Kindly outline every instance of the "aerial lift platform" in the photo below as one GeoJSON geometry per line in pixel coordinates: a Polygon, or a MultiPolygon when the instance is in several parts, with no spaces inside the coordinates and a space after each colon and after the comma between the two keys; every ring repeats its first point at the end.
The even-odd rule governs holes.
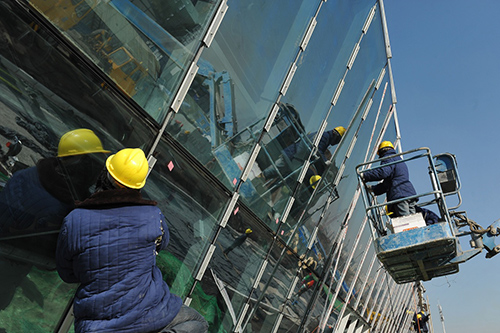
{"type": "Polygon", "coordinates": [[[395,155],[371,161],[358,165],[356,169],[367,215],[370,221],[371,230],[376,252],[379,260],[397,283],[404,283],[430,280],[436,277],[457,273],[460,264],[474,257],[484,249],[487,251],[486,257],[491,258],[500,251],[496,237],[500,232],[500,220],[485,229],[466,217],[466,213],[455,211],[461,204],[460,183],[455,156],[449,153],[432,156],[429,148],[420,148],[397,154],[402,159],[381,165],[378,163],[395,155]],[[363,172],[400,163],[408,162],[417,159],[426,159],[432,188],[431,191],[387,202],[378,203],[375,197],[370,195],[362,178],[363,172]],[[407,216],[391,218],[384,207],[406,200],[432,199],[417,204],[421,208],[428,206],[438,207],[439,222],[427,225],[421,212],[407,216]],[[470,249],[463,251],[459,238],[470,235],[470,249]],[[448,208],[447,198],[451,196],[458,198],[458,205],[448,208]],[[470,230],[463,230],[468,226],[470,230]]]}

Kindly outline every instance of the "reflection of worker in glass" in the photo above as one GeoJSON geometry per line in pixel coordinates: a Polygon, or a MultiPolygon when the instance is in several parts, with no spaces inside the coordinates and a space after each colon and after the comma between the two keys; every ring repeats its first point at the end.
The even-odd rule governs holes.
{"type": "Polygon", "coordinates": [[[75,199],[82,200],[90,195],[89,187],[93,185],[102,166],[103,155],[100,162],[96,155],[110,152],[103,149],[101,142],[94,132],[88,129],[77,129],[66,133],[61,137],[58,148],[58,156],[39,160],[36,166],[16,172],[8,182],[5,187],[0,193],[0,236],[28,229],[35,231],[51,229],[58,229],[63,219],[72,208],[75,199]]]}
{"type": "Polygon", "coordinates": [[[169,230],[164,216],[154,201],[147,200],[142,197],[140,190],[145,184],[149,169],[148,162],[142,150],[126,148],[109,157],[97,183],[97,191],[88,199],[80,203],[65,219],[58,239],[57,256],[57,265],[58,273],[64,281],[71,283],[80,283],[74,302],[75,332],[207,332],[208,326],[203,317],[196,311],[182,304],[182,299],[171,293],[156,263],[156,254],[167,246],[169,239],[169,230]]]}
{"type": "MultiPolygon", "coordinates": [[[[263,174],[266,179],[278,178],[278,172],[285,176],[300,167],[309,156],[310,151],[306,144],[301,140],[285,148],[275,164],[277,169],[272,166],[267,168],[263,172],[263,174]]],[[[340,141],[345,132],[345,127],[339,126],[332,130],[325,131],[322,136],[318,145],[318,152],[323,162],[327,162],[328,160],[325,154],[330,146],[337,145],[340,141]]],[[[324,171],[325,165],[321,164],[316,166],[317,170],[310,170],[311,174],[306,175],[308,181],[314,174],[321,175],[324,171]]],[[[309,140],[313,140],[317,132],[315,132],[308,135],[309,140]]]]}
{"type": "Polygon", "coordinates": [[[427,321],[428,321],[430,316],[426,315],[424,311],[420,311],[420,312],[414,314],[412,323],[415,331],[418,333],[426,333],[428,332],[427,321]]]}
{"type": "MultiPolygon", "coordinates": [[[[362,178],[365,182],[376,181],[383,181],[373,186],[367,185],[367,190],[372,192],[376,195],[387,194],[387,201],[391,201],[416,195],[415,189],[409,179],[409,170],[404,162],[398,163],[367,171],[362,174],[362,178]]],[[[389,205],[388,210],[394,213],[392,217],[399,217],[416,213],[416,205],[417,199],[412,199],[403,201],[389,205]]],[[[396,154],[393,144],[388,141],[384,141],[379,145],[378,154],[381,159],[396,154]]],[[[399,156],[395,156],[382,161],[381,166],[399,160],[403,159],[399,156]]]]}
{"type": "Polygon", "coordinates": [[[46,231],[53,231],[53,234],[37,235],[36,237],[2,240],[0,246],[10,254],[0,258],[0,270],[5,273],[0,274],[0,310],[5,309],[10,303],[19,285],[22,289],[24,294],[31,300],[43,307],[43,297],[34,284],[26,277],[34,263],[40,268],[51,269],[56,268],[49,260],[45,263],[48,267],[42,266],[41,262],[35,262],[31,259],[19,254],[27,251],[39,254],[45,253],[50,260],[54,258],[57,238],[57,233],[64,218],[74,206],[75,192],[80,195],[79,199],[89,195],[89,187],[94,183],[102,166],[104,154],[110,152],[103,149],[101,142],[94,132],[88,129],[79,129],[68,132],[60,138],[58,149],[58,156],[40,160],[36,166],[15,172],[0,194],[0,237],[6,237],[29,233],[35,234],[46,231]],[[71,181],[73,186],[71,192],[68,185],[71,181]],[[100,161],[95,157],[103,155],[100,161]]]}
{"type": "Polygon", "coordinates": [[[222,252],[227,255],[228,254],[237,247],[241,246],[250,235],[252,232],[253,231],[249,228],[247,229],[246,229],[245,233],[234,240],[232,244],[226,249],[222,252]]]}

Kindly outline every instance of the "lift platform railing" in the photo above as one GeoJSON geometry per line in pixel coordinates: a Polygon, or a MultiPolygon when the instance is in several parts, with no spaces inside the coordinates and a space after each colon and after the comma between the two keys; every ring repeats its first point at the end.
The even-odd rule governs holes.
{"type": "MultiPolygon", "coordinates": [[[[435,277],[451,274],[458,272],[458,264],[477,254],[477,250],[463,252],[458,239],[459,235],[458,226],[450,216],[446,201],[446,194],[457,194],[460,188],[458,181],[452,184],[454,178],[450,176],[457,174],[456,165],[451,166],[456,168],[447,174],[451,177],[440,177],[429,148],[423,147],[357,165],[356,170],[367,215],[371,221],[370,225],[377,257],[397,283],[403,283],[424,280],[429,280],[435,277]],[[401,163],[406,163],[418,159],[425,159],[430,178],[431,190],[426,192],[407,197],[381,203],[377,202],[376,196],[371,197],[368,193],[362,175],[365,171],[378,169],[401,163]],[[414,215],[392,218],[383,212],[383,207],[407,200],[416,200],[420,201],[418,207],[434,205],[438,208],[440,215],[438,223],[423,226],[423,216],[414,215]],[[409,223],[411,219],[421,220],[415,224],[420,226],[399,233],[394,228],[392,234],[388,234],[388,221],[394,222],[409,223]],[[382,164],[380,163],[396,157],[401,157],[400,159],[382,164]],[[443,191],[442,185],[444,181],[448,191],[443,191]],[[420,200],[429,197],[428,201],[420,200]]],[[[440,172],[447,171],[443,167],[440,172]]]]}
{"type": "Polygon", "coordinates": [[[434,162],[437,173],[438,179],[442,189],[443,193],[445,197],[456,195],[458,201],[457,205],[452,207],[448,207],[449,211],[455,210],[462,205],[462,199],[460,194],[461,184],[460,178],[458,172],[457,173],[458,168],[456,160],[455,155],[448,153],[443,153],[434,156],[434,162]]]}
{"type": "Polygon", "coordinates": [[[439,177],[434,163],[434,159],[429,148],[422,147],[360,164],[356,168],[358,180],[366,210],[368,216],[372,221],[371,226],[374,239],[383,236],[387,233],[387,223],[390,217],[383,212],[384,208],[403,201],[410,200],[414,200],[432,197],[432,199],[419,204],[420,207],[436,204],[442,219],[446,221],[453,236],[456,236],[456,229],[451,220],[439,177]],[[361,177],[363,173],[369,170],[374,170],[401,163],[406,163],[419,159],[426,159],[428,167],[432,189],[429,191],[398,199],[379,203],[375,196],[369,196],[366,189],[366,185],[361,177]],[[383,164],[381,162],[396,157],[402,157],[395,161],[383,164]]]}

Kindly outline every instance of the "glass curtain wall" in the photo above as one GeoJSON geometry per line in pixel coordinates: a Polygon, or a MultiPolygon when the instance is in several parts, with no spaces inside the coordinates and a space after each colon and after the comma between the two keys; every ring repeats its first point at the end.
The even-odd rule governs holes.
{"type": "MultiPolygon", "coordinates": [[[[142,195],[155,201],[166,216],[170,231],[170,245],[157,256],[157,263],[172,291],[207,319],[211,332],[299,332],[316,330],[322,324],[341,327],[338,318],[350,318],[349,328],[391,324],[400,312],[387,310],[388,299],[398,290],[376,261],[362,207],[358,202],[355,166],[371,158],[379,141],[399,139],[380,5],[376,0],[353,1],[129,0],[0,0],[0,112],[5,120],[0,127],[0,206],[0,265],[4,266],[0,313],[0,327],[7,332],[26,331],[35,326],[43,333],[57,330],[63,318],[71,318],[70,309],[76,286],[63,283],[55,270],[54,256],[57,237],[64,216],[94,191],[106,157],[124,147],[138,147],[147,152],[152,168],[142,195]],[[91,149],[71,150],[65,140],[79,136],[95,142],[91,149]]],[[[403,292],[397,292],[398,302],[404,304],[403,292]]]]}

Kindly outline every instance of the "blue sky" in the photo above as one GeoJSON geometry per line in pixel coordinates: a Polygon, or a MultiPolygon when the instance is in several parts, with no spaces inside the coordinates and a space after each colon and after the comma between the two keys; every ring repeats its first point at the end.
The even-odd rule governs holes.
{"type": "MultiPolygon", "coordinates": [[[[498,169],[500,162],[498,138],[500,130],[499,100],[500,92],[500,1],[486,0],[471,1],[461,0],[452,1],[436,0],[432,1],[384,0],[393,57],[392,64],[398,102],[397,107],[404,149],[427,146],[435,153],[448,152],[456,154],[462,185],[463,210],[467,211],[468,217],[485,227],[500,218],[500,195],[498,169]]],[[[500,286],[498,279],[500,275],[500,255],[490,259],[484,259],[485,252],[460,266],[460,273],[423,283],[430,301],[435,333],[443,332],[437,306],[438,301],[444,310],[446,333],[500,332],[498,317],[500,286]]]]}

